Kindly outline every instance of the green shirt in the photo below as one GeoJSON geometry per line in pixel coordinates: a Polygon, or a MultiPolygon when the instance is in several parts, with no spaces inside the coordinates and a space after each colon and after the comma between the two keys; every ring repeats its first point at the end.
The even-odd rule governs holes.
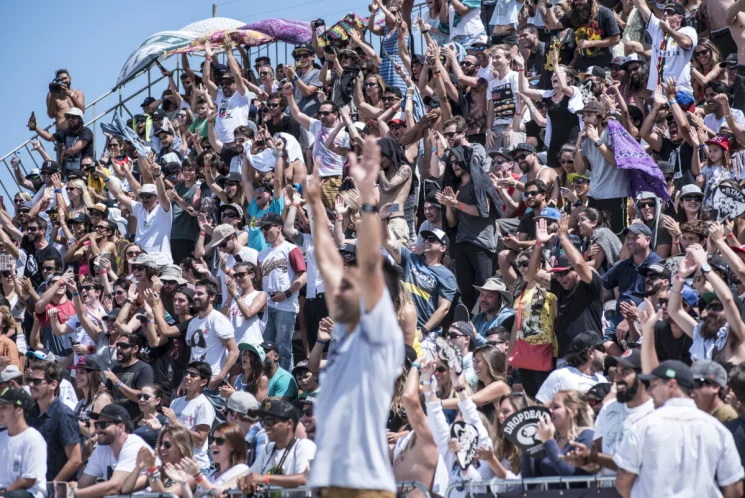
{"type": "Polygon", "coordinates": [[[208,125],[207,118],[202,118],[195,116],[194,120],[189,127],[189,131],[193,133],[197,130],[200,137],[205,138],[208,136],[208,125]]]}
{"type": "Polygon", "coordinates": [[[285,397],[291,399],[296,399],[298,392],[298,386],[292,374],[279,366],[278,369],[268,383],[268,397],[285,397]]]}

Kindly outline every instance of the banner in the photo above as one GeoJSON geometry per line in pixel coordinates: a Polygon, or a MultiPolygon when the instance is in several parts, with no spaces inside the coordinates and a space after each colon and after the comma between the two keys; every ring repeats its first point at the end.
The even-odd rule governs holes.
{"type": "Polygon", "coordinates": [[[252,30],[269,36],[279,41],[294,45],[299,45],[305,43],[310,43],[312,39],[312,32],[309,22],[284,19],[265,19],[241,27],[240,30],[252,30]]]}
{"type": "Polygon", "coordinates": [[[318,36],[318,43],[320,47],[325,47],[328,43],[328,41],[338,40],[345,41],[350,38],[350,34],[353,30],[357,30],[361,31],[367,28],[368,22],[367,20],[351,12],[338,22],[329,27],[318,36]]]}
{"type": "Polygon", "coordinates": [[[184,53],[190,53],[199,51],[203,51],[208,40],[211,43],[215,52],[224,51],[223,44],[223,39],[226,34],[230,35],[232,40],[246,46],[251,47],[266,44],[275,40],[272,37],[256,31],[240,29],[238,30],[219,30],[204,36],[201,36],[192,42],[187,46],[165,52],[164,56],[167,58],[173,55],[184,53]]]}

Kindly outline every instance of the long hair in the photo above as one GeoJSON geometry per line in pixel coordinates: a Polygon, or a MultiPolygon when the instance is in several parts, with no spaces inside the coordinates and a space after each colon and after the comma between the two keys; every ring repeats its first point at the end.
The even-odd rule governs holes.
{"type": "MultiPolygon", "coordinates": [[[[231,446],[229,462],[231,468],[240,463],[248,461],[248,450],[244,432],[237,424],[230,422],[225,422],[218,425],[213,429],[213,433],[217,432],[221,432],[226,441],[231,446]]],[[[229,469],[219,469],[219,465],[215,464],[222,473],[229,469]]]]}
{"type": "Polygon", "coordinates": [[[242,262],[237,262],[234,266],[234,271],[239,267],[245,267],[247,272],[252,274],[251,282],[255,290],[261,290],[261,282],[256,265],[250,262],[240,261],[242,262]]]}
{"type": "MultiPolygon", "coordinates": [[[[706,38],[698,42],[698,47],[703,47],[710,51],[710,55],[711,67],[713,68],[717,67],[722,60],[721,52],[720,51],[716,44],[709,39],[706,38]]],[[[705,70],[702,64],[698,60],[698,58],[694,55],[691,59],[691,65],[696,69],[703,74],[705,70]]]]}
{"type": "Polygon", "coordinates": [[[131,274],[131,269],[127,259],[126,253],[130,247],[135,246],[141,251],[144,251],[139,245],[133,242],[126,245],[121,253],[122,257],[118,274],[120,278],[125,278],[131,274]]]}
{"type": "Polygon", "coordinates": [[[95,204],[94,203],[88,190],[87,186],[84,181],[79,179],[75,179],[67,183],[67,187],[73,187],[81,191],[81,206],[84,207],[84,211],[87,215],[89,209],[93,208],[95,204]]]}
{"type": "Polygon", "coordinates": [[[555,395],[562,395],[564,405],[566,410],[572,414],[569,431],[565,436],[570,440],[574,439],[582,430],[594,427],[594,413],[588,402],[585,394],[574,390],[561,390],[555,395]]]}
{"type": "MultiPolygon", "coordinates": [[[[382,98],[386,85],[382,77],[378,74],[370,74],[365,77],[363,81],[363,86],[368,78],[374,78],[377,85],[379,89],[379,99],[383,99],[382,98]]],[[[363,96],[365,102],[372,105],[372,103],[366,92],[364,87],[363,90],[363,96]]]]}
{"type": "Polygon", "coordinates": [[[574,8],[573,2],[570,1],[571,8],[566,14],[570,22],[570,26],[576,28],[596,18],[598,14],[599,8],[599,4],[594,0],[588,0],[589,13],[586,18],[579,12],[574,8]]]}
{"type": "Polygon", "coordinates": [[[577,215],[584,215],[589,221],[597,223],[595,229],[603,227],[608,228],[610,227],[609,213],[599,210],[595,208],[590,208],[588,207],[581,210],[577,215]]]}
{"type": "MultiPolygon", "coordinates": [[[[244,390],[255,396],[259,388],[261,376],[263,375],[263,364],[260,357],[256,354],[250,351],[249,352],[249,362],[251,366],[251,373],[248,379],[244,384],[244,390]]],[[[243,376],[243,373],[241,373],[241,380],[243,376]]]]}
{"type": "Polygon", "coordinates": [[[98,387],[102,384],[103,380],[103,375],[101,371],[91,370],[87,370],[88,382],[89,387],[87,394],[81,389],[75,386],[75,391],[79,399],[85,399],[86,403],[87,404],[91,403],[95,397],[97,393],[98,387]]]}
{"type": "MultiPolygon", "coordinates": [[[[493,443],[495,454],[500,462],[507,458],[510,464],[510,469],[513,473],[518,474],[520,469],[521,453],[520,449],[508,440],[504,438],[503,432],[504,428],[499,422],[499,416],[497,415],[494,422],[495,432],[493,443]]],[[[506,401],[510,404],[512,409],[516,412],[531,405],[526,395],[522,392],[518,393],[514,393],[501,396],[497,399],[495,404],[499,412],[502,403],[506,401]]]]}
{"type": "MultiPolygon", "coordinates": [[[[486,345],[475,349],[473,354],[475,355],[479,354],[486,365],[489,376],[493,381],[501,381],[506,383],[506,355],[502,351],[495,347],[490,345],[486,345]]],[[[477,384],[477,391],[482,389],[486,386],[480,379],[477,384]]]]}
{"type": "Polygon", "coordinates": [[[18,324],[12,315],[9,306],[2,305],[4,306],[0,306],[0,316],[2,319],[2,329],[0,332],[3,335],[7,335],[9,331],[15,329],[18,325],[18,324]]]}
{"type": "Polygon", "coordinates": [[[181,452],[182,458],[193,458],[193,444],[190,432],[186,427],[179,425],[166,425],[161,430],[157,437],[156,450],[160,459],[160,450],[162,439],[166,434],[170,434],[172,440],[175,447],[181,452]]]}
{"type": "Polygon", "coordinates": [[[403,279],[399,280],[399,292],[397,296],[396,302],[394,304],[394,309],[396,310],[397,318],[400,321],[404,319],[406,308],[408,304],[413,304],[410,291],[407,288],[403,279]]]}

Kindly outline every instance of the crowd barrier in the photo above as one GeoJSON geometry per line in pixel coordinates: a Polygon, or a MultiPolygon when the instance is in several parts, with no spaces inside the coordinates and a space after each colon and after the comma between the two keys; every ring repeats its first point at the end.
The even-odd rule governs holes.
{"type": "Polygon", "coordinates": [[[474,481],[457,483],[449,486],[445,494],[445,498],[455,496],[452,491],[465,492],[466,498],[484,498],[488,497],[509,498],[525,497],[548,498],[564,497],[579,498],[589,497],[600,498],[617,498],[621,495],[615,490],[615,477],[589,476],[572,476],[566,477],[557,476],[553,477],[532,478],[508,480],[495,479],[487,481],[474,481]]]}
{"type": "MultiPolygon", "coordinates": [[[[309,498],[315,496],[312,489],[307,487],[302,487],[289,489],[278,487],[270,486],[265,487],[258,491],[253,495],[256,498],[309,498]]],[[[397,498],[407,498],[412,491],[418,490],[423,498],[432,498],[427,488],[421,483],[413,481],[402,481],[396,483],[397,487],[397,498]]],[[[225,493],[231,497],[243,497],[244,495],[241,490],[236,488],[228,490],[225,493]]],[[[195,498],[202,498],[214,496],[210,491],[202,491],[194,494],[195,498]]],[[[173,496],[168,494],[159,495],[155,494],[151,495],[138,495],[137,497],[144,496],[144,498],[170,498],[173,496]]],[[[117,497],[105,497],[108,498],[119,498],[117,497]]]]}

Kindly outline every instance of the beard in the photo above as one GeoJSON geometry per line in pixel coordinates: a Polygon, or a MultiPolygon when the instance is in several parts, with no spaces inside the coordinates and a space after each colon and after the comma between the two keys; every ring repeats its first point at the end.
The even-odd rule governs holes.
{"type": "Polygon", "coordinates": [[[704,320],[701,332],[703,339],[711,339],[716,338],[717,333],[726,323],[726,316],[722,316],[714,317],[710,315],[704,320]]]}
{"type": "Polygon", "coordinates": [[[569,17],[570,23],[573,27],[577,27],[588,24],[590,20],[592,9],[592,1],[589,1],[586,5],[581,8],[572,7],[568,17],[569,17]]]}
{"type": "Polygon", "coordinates": [[[631,74],[629,80],[629,84],[630,88],[636,91],[646,89],[647,78],[641,70],[631,74]]]}
{"type": "Polygon", "coordinates": [[[524,173],[528,173],[530,171],[531,167],[532,166],[523,161],[519,161],[518,164],[519,169],[524,173]]]}
{"type": "Polygon", "coordinates": [[[617,401],[621,403],[627,403],[635,398],[639,391],[641,382],[636,375],[633,382],[630,386],[627,385],[625,392],[618,391],[616,397],[617,395],[617,401]]]}
{"type": "Polygon", "coordinates": [[[650,297],[658,293],[662,288],[662,282],[659,281],[655,283],[654,284],[650,290],[645,290],[645,297],[650,297]]]}

